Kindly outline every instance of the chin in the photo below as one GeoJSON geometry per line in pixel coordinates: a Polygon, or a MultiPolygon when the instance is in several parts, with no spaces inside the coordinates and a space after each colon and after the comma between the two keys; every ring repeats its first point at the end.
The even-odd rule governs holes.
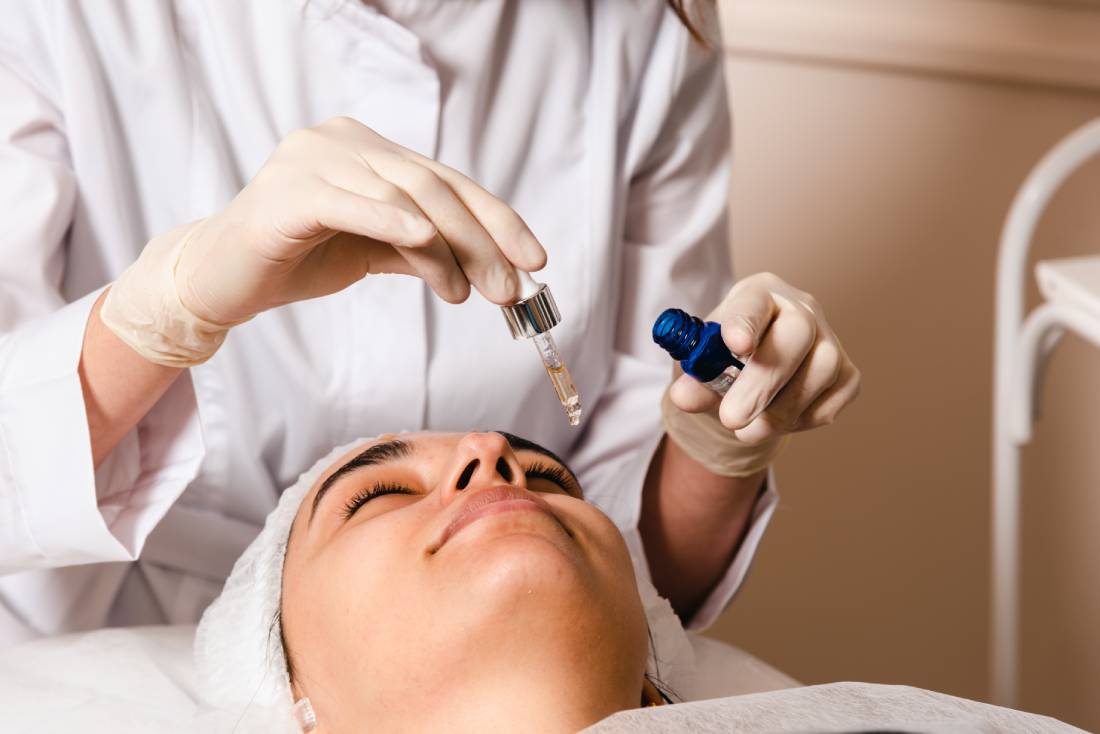
{"type": "MultiPolygon", "coordinates": [[[[634,627],[622,624],[624,607],[612,581],[605,578],[580,546],[570,537],[520,528],[498,528],[455,549],[446,568],[446,578],[435,585],[436,607],[445,611],[437,646],[446,649],[457,665],[468,665],[471,659],[497,660],[521,668],[543,658],[549,649],[571,651],[569,655],[586,655],[601,646],[621,644],[634,627]]],[[[638,645],[644,646],[644,620],[638,628],[638,645]]],[[[620,659],[618,652],[609,659],[620,659]]]]}
{"type": "Polygon", "coordinates": [[[565,543],[573,544],[571,539],[550,537],[542,533],[516,531],[496,534],[479,542],[476,555],[469,558],[462,572],[466,575],[468,589],[491,608],[507,609],[509,605],[531,601],[545,608],[547,594],[552,594],[562,601],[586,593],[592,586],[591,574],[579,549],[567,547],[565,543]]]}
{"type": "MultiPolygon", "coordinates": [[[[586,655],[610,645],[609,659],[621,659],[622,649],[630,649],[624,639],[633,644],[630,623],[624,624],[621,604],[596,572],[585,563],[578,561],[545,536],[517,533],[495,537],[483,545],[485,553],[476,565],[466,567],[466,596],[477,604],[466,604],[467,612],[458,623],[481,653],[488,647],[503,651],[502,657],[518,666],[544,655],[547,649],[570,650],[572,655],[586,655]]],[[[644,621],[638,629],[638,644],[644,648],[644,621]]]]}

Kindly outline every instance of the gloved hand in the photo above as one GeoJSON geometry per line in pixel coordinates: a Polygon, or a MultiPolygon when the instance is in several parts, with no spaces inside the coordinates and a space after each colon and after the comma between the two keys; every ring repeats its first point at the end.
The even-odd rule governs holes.
{"type": "Polygon", "coordinates": [[[338,118],[289,134],[253,179],[223,211],[152,239],[136,262],[111,287],[101,309],[101,319],[130,346],[151,361],[181,367],[202,363],[220,346],[229,328],[273,307],[337,292],[371,273],[401,273],[422,277],[442,299],[455,303],[466,300],[472,286],[493,303],[507,304],[519,297],[519,286],[513,265],[530,272],[543,268],[547,254],[517,213],[459,172],[389,141],[353,119],[338,118]]]}
{"type": "Polygon", "coordinates": [[[749,476],[767,467],[779,452],[788,434],[830,424],[860,391],[862,377],[824,317],[823,309],[810,294],[800,291],[771,273],[761,273],[739,280],[718,307],[704,319],[721,323],[723,339],[728,347],[747,364],[723,398],[683,373],[672,382],[662,402],[662,415],[667,433],[693,458],[714,473],[726,476],[749,476]]]}

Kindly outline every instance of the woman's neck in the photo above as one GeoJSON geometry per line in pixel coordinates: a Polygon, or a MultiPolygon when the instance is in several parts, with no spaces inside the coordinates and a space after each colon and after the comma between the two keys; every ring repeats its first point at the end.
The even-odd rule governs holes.
{"type": "MultiPolygon", "coordinates": [[[[546,661],[541,665],[533,665],[518,654],[513,664],[503,664],[495,669],[468,670],[447,684],[430,687],[417,687],[391,707],[380,710],[376,703],[362,713],[373,729],[413,732],[446,732],[480,734],[493,731],[519,731],[552,734],[577,732],[621,710],[637,708],[643,699],[642,678],[631,684],[615,673],[592,675],[592,661],[576,660],[574,665],[561,665],[559,661],[546,661]]],[[[318,729],[319,734],[343,731],[340,727],[318,729]]]]}
{"type": "MultiPolygon", "coordinates": [[[[446,718],[446,730],[454,732],[521,731],[551,734],[579,731],[618,711],[639,706],[640,684],[629,690],[618,690],[604,681],[572,679],[559,675],[541,683],[526,677],[516,677],[506,681],[498,681],[482,691],[463,691],[458,701],[452,701],[451,709],[455,716],[446,718]]],[[[428,728],[439,732],[438,726],[428,728]]]]}

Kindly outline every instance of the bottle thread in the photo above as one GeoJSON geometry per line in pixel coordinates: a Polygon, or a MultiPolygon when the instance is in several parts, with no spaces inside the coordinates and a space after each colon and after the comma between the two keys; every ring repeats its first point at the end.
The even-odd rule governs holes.
{"type": "Polygon", "coordinates": [[[721,396],[726,394],[744,367],[744,363],[732,354],[722,339],[720,325],[715,322],[705,322],[679,309],[667,309],[655,321],[652,332],[653,340],[679,362],[684,372],[721,396]]]}

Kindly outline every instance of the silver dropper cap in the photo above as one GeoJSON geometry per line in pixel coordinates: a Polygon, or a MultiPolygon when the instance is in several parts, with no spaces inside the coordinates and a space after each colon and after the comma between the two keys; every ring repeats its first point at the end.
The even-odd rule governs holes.
{"type": "Polygon", "coordinates": [[[561,321],[560,312],[547,284],[535,284],[539,287],[534,293],[514,304],[500,307],[514,339],[528,338],[547,332],[561,321]]]}

